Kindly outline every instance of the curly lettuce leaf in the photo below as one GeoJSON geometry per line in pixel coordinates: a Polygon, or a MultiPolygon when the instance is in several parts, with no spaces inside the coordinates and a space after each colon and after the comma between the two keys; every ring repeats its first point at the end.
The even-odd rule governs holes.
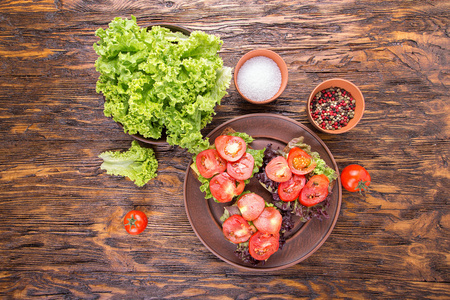
{"type": "Polygon", "coordinates": [[[218,53],[223,43],[219,37],[195,30],[188,37],[179,32],[172,32],[166,28],[155,25],[148,30],[137,25],[135,16],[130,19],[115,18],[106,30],[100,28],[95,33],[100,39],[93,47],[99,56],[95,63],[96,69],[100,74],[96,87],[97,91],[105,96],[104,114],[122,125],[126,133],[139,134],[147,138],[159,139],[164,131],[169,144],[188,149],[192,153],[196,153],[209,145],[209,141],[203,138],[201,131],[212,119],[215,107],[227,93],[231,80],[231,68],[223,66],[223,62],[218,53]]]}
{"type": "Polygon", "coordinates": [[[254,140],[255,139],[246,133],[244,132],[231,132],[226,135],[241,137],[239,138],[241,138],[245,141],[247,145],[251,144],[254,140]]]}
{"type": "Polygon", "coordinates": [[[133,141],[128,151],[123,152],[117,151],[105,151],[98,156],[104,160],[100,167],[102,170],[106,170],[108,175],[115,175],[127,177],[133,181],[136,185],[141,187],[156,176],[158,165],[153,149],[149,148],[141,147],[137,141],[133,141]]]}
{"type": "Polygon", "coordinates": [[[246,152],[252,155],[254,159],[254,166],[251,177],[252,177],[257,173],[258,173],[263,164],[264,154],[265,148],[261,150],[257,150],[250,148],[248,148],[246,152]]]}

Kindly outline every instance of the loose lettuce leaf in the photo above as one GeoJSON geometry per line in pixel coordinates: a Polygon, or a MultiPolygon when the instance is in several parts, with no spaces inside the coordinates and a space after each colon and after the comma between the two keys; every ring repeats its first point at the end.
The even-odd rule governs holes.
{"type": "Polygon", "coordinates": [[[107,151],[100,154],[99,157],[105,161],[101,164],[100,168],[107,171],[107,174],[112,175],[125,176],[132,180],[138,186],[143,186],[150,180],[156,177],[156,173],[158,165],[153,149],[141,147],[137,141],[133,141],[130,148],[127,152],[113,151],[107,151]]]}
{"type": "Polygon", "coordinates": [[[105,96],[104,114],[122,125],[126,133],[139,134],[147,138],[159,139],[165,131],[169,144],[187,148],[189,152],[194,153],[209,146],[209,141],[203,137],[200,131],[212,120],[215,106],[219,104],[231,82],[231,68],[223,66],[223,62],[218,53],[223,43],[219,37],[195,30],[188,37],[179,32],[172,32],[165,27],[154,26],[149,30],[138,26],[134,16],[130,19],[115,18],[106,30],[99,28],[95,34],[101,39],[92,46],[99,56],[95,63],[96,69],[100,74],[96,87],[97,91],[105,96]]]}

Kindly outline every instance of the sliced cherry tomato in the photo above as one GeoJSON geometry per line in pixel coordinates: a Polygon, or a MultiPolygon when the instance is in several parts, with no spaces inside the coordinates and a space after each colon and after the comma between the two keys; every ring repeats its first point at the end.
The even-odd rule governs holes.
{"type": "Polygon", "coordinates": [[[210,178],[214,175],[225,171],[227,167],[227,163],[219,154],[216,149],[209,149],[201,152],[197,155],[196,160],[196,165],[198,170],[202,176],[206,178],[210,178]]]}
{"type": "Polygon", "coordinates": [[[252,174],[254,165],[254,160],[253,156],[249,153],[245,153],[240,159],[234,162],[227,162],[227,166],[226,167],[227,173],[237,180],[245,180],[250,178],[252,174]]]}
{"type": "Polygon", "coordinates": [[[281,200],[287,202],[293,201],[297,199],[302,189],[305,185],[306,181],[306,179],[304,175],[299,175],[293,174],[293,175],[290,180],[280,183],[278,187],[278,194],[281,200]]]}
{"type": "Polygon", "coordinates": [[[236,136],[220,135],[215,140],[215,146],[221,157],[228,161],[234,162],[240,159],[246,152],[246,148],[247,146],[245,142],[242,138],[236,136]]]}
{"type": "Polygon", "coordinates": [[[132,210],[127,213],[124,218],[124,226],[126,230],[129,234],[136,235],[137,235],[143,232],[147,226],[148,222],[147,216],[144,212],[136,210],[132,210]]]}
{"type": "Polygon", "coordinates": [[[307,174],[312,171],[316,167],[316,163],[309,154],[300,148],[298,147],[294,147],[289,151],[288,158],[288,164],[293,174],[302,175],[307,174]]]}
{"type": "Polygon", "coordinates": [[[249,243],[249,252],[252,257],[258,260],[266,260],[279,249],[279,234],[266,234],[260,231],[259,231],[251,236],[249,243]]]}
{"type": "Polygon", "coordinates": [[[253,219],[253,223],[258,230],[264,233],[271,234],[279,234],[279,232],[281,228],[282,218],[281,213],[274,207],[266,207],[260,215],[254,221],[253,219]]]}
{"type": "Polygon", "coordinates": [[[276,182],[283,182],[287,181],[291,178],[292,174],[292,173],[285,158],[282,156],[277,156],[269,162],[265,168],[266,175],[272,180],[276,182]]]}
{"type": "Polygon", "coordinates": [[[210,184],[210,190],[213,196],[217,200],[222,203],[229,202],[236,196],[240,195],[243,191],[245,187],[244,181],[240,180],[236,180],[227,173],[223,172],[216,175],[211,179],[210,184]]]}
{"type": "Polygon", "coordinates": [[[261,214],[265,207],[265,200],[260,196],[254,193],[247,193],[240,197],[237,202],[237,205],[244,219],[248,221],[252,221],[256,219],[261,214]]]}
{"type": "Polygon", "coordinates": [[[326,176],[322,174],[323,175],[315,175],[311,177],[302,190],[299,198],[299,202],[303,205],[308,207],[313,206],[323,201],[327,197],[328,193],[329,180],[326,176]]]}
{"type": "Polygon", "coordinates": [[[341,174],[341,179],[343,187],[348,191],[353,192],[359,191],[359,192],[367,190],[369,185],[371,181],[371,177],[367,170],[363,167],[355,164],[351,164],[344,168],[341,174]]]}
{"type": "Polygon", "coordinates": [[[257,230],[249,224],[242,216],[238,215],[233,215],[223,222],[222,228],[224,236],[231,242],[236,244],[246,242],[257,230]]]}

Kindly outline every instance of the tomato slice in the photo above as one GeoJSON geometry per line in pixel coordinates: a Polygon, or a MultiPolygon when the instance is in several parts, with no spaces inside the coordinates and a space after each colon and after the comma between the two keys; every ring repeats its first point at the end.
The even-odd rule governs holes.
{"type": "Polygon", "coordinates": [[[256,219],[261,214],[265,207],[265,203],[264,199],[260,196],[254,193],[247,193],[239,198],[237,202],[237,205],[244,219],[248,221],[252,221],[256,219]]]}
{"type": "Polygon", "coordinates": [[[236,190],[235,189],[235,194],[236,196],[242,194],[244,192],[245,186],[245,182],[241,180],[235,180],[236,190]]]}
{"type": "Polygon", "coordinates": [[[222,230],[225,237],[230,241],[235,244],[242,243],[248,241],[251,236],[256,232],[256,229],[249,224],[242,216],[238,215],[233,215],[227,219],[222,225],[222,230]]]}
{"type": "Polygon", "coordinates": [[[210,189],[211,193],[215,199],[222,203],[229,202],[236,196],[242,193],[245,187],[244,181],[233,179],[227,172],[223,172],[216,175],[211,179],[210,184],[210,189]]]}
{"type": "Polygon", "coordinates": [[[282,156],[277,156],[269,162],[265,168],[266,175],[272,180],[276,182],[283,182],[287,181],[291,178],[292,174],[292,173],[285,158],[282,156]]]}
{"type": "Polygon", "coordinates": [[[281,200],[287,202],[293,201],[297,199],[302,189],[305,185],[306,181],[306,179],[304,175],[298,175],[294,174],[291,178],[291,179],[285,182],[280,183],[278,187],[278,194],[281,200]]]}
{"type": "Polygon", "coordinates": [[[322,175],[313,175],[302,190],[299,198],[299,202],[303,205],[308,207],[313,206],[323,201],[327,197],[328,193],[329,180],[326,176],[322,174],[322,175]]]}
{"type": "Polygon", "coordinates": [[[258,230],[264,233],[271,234],[279,234],[280,228],[281,230],[282,217],[280,212],[274,207],[265,207],[262,213],[254,220],[253,219],[253,223],[258,230]]]}
{"type": "Polygon", "coordinates": [[[234,162],[240,159],[246,152],[246,148],[247,146],[245,142],[242,138],[236,136],[220,135],[215,140],[215,146],[221,157],[228,161],[234,162]]]}
{"type": "Polygon", "coordinates": [[[214,175],[225,171],[227,167],[227,163],[219,154],[216,149],[209,149],[201,152],[197,155],[196,160],[196,165],[198,170],[202,176],[206,178],[210,178],[214,175]]]}
{"type": "Polygon", "coordinates": [[[251,236],[249,243],[249,252],[252,257],[258,260],[266,260],[279,249],[279,234],[266,234],[260,231],[259,231],[251,236]]]}
{"type": "Polygon", "coordinates": [[[307,174],[312,171],[316,167],[316,163],[309,154],[300,148],[298,147],[294,147],[289,151],[288,158],[288,164],[293,174],[302,175],[307,174]]]}
{"type": "Polygon", "coordinates": [[[227,162],[226,170],[229,175],[238,180],[245,180],[250,178],[252,174],[254,165],[254,160],[253,156],[249,153],[245,153],[240,159],[234,162],[227,162]]]}

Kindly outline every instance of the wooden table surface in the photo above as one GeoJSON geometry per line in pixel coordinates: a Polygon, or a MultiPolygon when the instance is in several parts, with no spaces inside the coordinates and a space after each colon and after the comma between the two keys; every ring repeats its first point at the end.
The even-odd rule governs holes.
{"type": "Polygon", "coordinates": [[[6,0],[0,2],[0,129],[2,141],[0,145],[0,297],[7,299],[189,299],[270,299],[341,298],[442,299],[450,297],[449,133],[449,47],[450,2],[446,1],[233,1],[162,1],[6,0]],[[347,79],[359,86],[367,101],[363,120],[350,132],[340,135],[317,134],[331,150],[340,169],[353,162],[365,166],[372,175],[371,191],[365,197],[344,191],[341,210],[334,230],[320,249],[304,261],[286,269],[263,274],[241,271],[219,259],[204,246],[192,229],[184,208],[183,181],[192,155],[180,148],[154,147],[159,163],[158,176],[140,189],[124,178],[106,175],[99,167],[102,161],[98,156],[102,151],[129,148],[132,138],[123,132],[115,122],[103,115],[103,97],[94,90],[98,75],[93,64],[97,58],[92,46],[99,39],[93,34],[97,28],[106,28],[113,17],[136,17],[140,27],[155,22],[173,23],[220,36],[224,42],[220,55],[227,66],[234,67],[243,54],[255,48],[269,48],[283,57],[290,69],[287,89],[275,103],[267,105],[250,105],[241,98],[232,83],[213,120],[204,130],[204,135],[227,120],[246,114],[266,112],[289,117],[311,128],[305,113],[305,104],[310,92],[321,81],[335,77],[347,79]],[[123,216],[133,208],[143,209],[149,216],[149,227],[139,236],[128,235],[121,224],[123,216]]]}

